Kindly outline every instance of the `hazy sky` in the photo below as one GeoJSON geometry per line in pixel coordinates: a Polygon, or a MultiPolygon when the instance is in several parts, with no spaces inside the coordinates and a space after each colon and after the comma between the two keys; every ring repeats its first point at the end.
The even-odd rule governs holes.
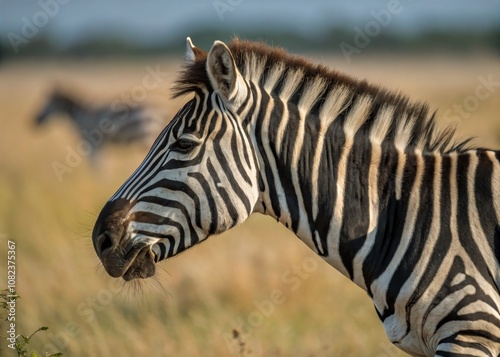
{"type": "Polygon", "coordinates": [[[302,33],[306,35],[314,35],[315,31],[334,24],[341,24],[349,26],[363,25],[373,17],[372,11],[382,11],[388,8],[388,2],[396,1],[403,10],[392,18],[389,26],[406,31],[415,31],[429,27],[487,27],[500,23],[500,0],[392,0],[387,1],[371,0],[337,1],[320,0],[316,1],[298,0],[196,0],[186,1],[146,0],[142,1],[120,0],[0,0],[0,33],[5,41],[7,32],[21,33],[25,19],[32,21],[38,14],[43,22],[43,15],[39,14],[45,4],[57,2],[63,3],[48,18],[47,24],[41,27],[57,40],[63,46],[93,36],[111,33],[118,36],[146,43],[153,43],[169,38],[176,37],[183,38],[196,27],[202,26],[219,25],[235,33],[262,27],[274,27],[302,33]]]}

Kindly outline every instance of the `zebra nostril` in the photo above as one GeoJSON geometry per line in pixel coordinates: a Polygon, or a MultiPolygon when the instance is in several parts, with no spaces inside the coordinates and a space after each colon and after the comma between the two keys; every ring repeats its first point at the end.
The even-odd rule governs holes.
{"type": "Polygon", "coordinates": [[[104,232],[99,236],[100,246],[100,255],[103,256],[105,251],[111,248],[113,244],[111,238],[108,233],[104,232]]]}

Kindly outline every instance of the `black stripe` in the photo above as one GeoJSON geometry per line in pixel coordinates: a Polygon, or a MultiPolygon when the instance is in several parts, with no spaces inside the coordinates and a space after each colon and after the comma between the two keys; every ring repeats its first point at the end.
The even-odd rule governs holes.
{"type": "MultiPolygon", "coordinates": [[[[210,210],[211,217],[210,218],[210,225],[208,230],[208,234],[212,234],[215,233],[218,223],[219,218],[218,216],[216,204],[212,194],[208,183],[202,174],[198,172],[192,172],[187,175],[197,180],[203,189],[205,196],[204,198],[208,201],[208,205],[210,210]]],[[[201,209],[200,201],[197,195],[195,203],[198,211],[202,210],[201,209]]],[[[200,221],[197,225],[198,226],[203,228],[200,221]]],[[[197,216],[199,216],[199,212],[197,212],[197,216]]],[[[189,190],[194,193],[190,188],[189,190]]]]}
{"type": "Polygon", "coordinates": [[[302,79],[295,88],[295,89],[292,95],[289,99],[289,103],[293,103],[298,104],[302,96],[306,83],[306,81],[302,79]]]}
{"type": "MultiPolygon", "coordinates": [[[[158,174],[158,173],[161,168],[161,164],[165,158],[163,155],[159,155],[159,152],[163,149],[159,147],[160,148],[155,148],[155,152],[151,156],[151,157],[142,163],[136,171],[138,175],[131,181],[126,181],[131,184],[125,189],[129,190],[128,194],[122,198],[131,198],[139,194],[144,191],[144,186],[139,186],[147,183],[147,179],[145,183],[141,183],[144,179],[146,177],[153,173],[153,177],[158,174]]],[[[136,174],[135,172],[132,176],[136,174]]]]}
{"type": "MultiPolygon", "coordinates": [[[[493,200],[495,199],[492,186],[493,182],[493,172],[494,168],[493,163],[485,150],[476,152],[478,159],[478,165],[476,170],[474,190],[475,198],[475,204],[477,209],[482,231],[484,234],[488,243],[489,247],[496,257],[498,262],[500,262],[500,241],[496,211],[493,200]]],[[[494,286],[496,286],[494,277],[490,277],[490,280],[494,286]]],[[[483,250],[484,254],[488,254],[490,253],[483,250]]]]}
{"type": "MultiPolygon", "coordinates": [[[[451,223],[451,209],[452,205],[451,188],[451,182],[456,179],[451,173],[452,162],[450,156],[443,156],[441,168],[441,192],[440,216],[441,216],[439,236],[425,271],[415,290],[415,293],[411,296],[411,301],[418,299],[431,284],[441,266],[443,261],[447,254],[452,240],[451,223]]],[[[428,316],[439,301],[435,301],[430,304],[422,317],[423,324],[425,324],[428,316]]]]}
{"type": "MultiPolygon", "coordinates": [[[[469,196],[468,188],[469,178],[470,153],[465,153],[458,156],[457,165],[457,190],[458,194],[457,211],[457,223],[460,243],[463,247],[467,247],[464,251],[475,265],[477,269],[481,274],[492,286],[496,288],[492,281],[485,261],[480,248],[476,243],[473,237],[469,216],[469,208],[470,200],[475,198],[469,196]]],[[[487,199],[491,201],[491,196],[487,199]]]]}
{"type": "MultiPolygon", "coordinates": [[[[205,132],[207,125],[210,125],[213,119],[216,115],[212,108],[212,104],[208,96],[201,92],[199,99],[201,104],[198,107],[198,111],[196,115],[198,116],[198,120],[194,121],[191,130],[196,133],[202,137],[205,132]],[[206,107],[205,111],[203,111],[203,107],[206,107]],[[196,127],[199,123],[199,129],[196,127]]],[[[206,141],[206,136],[205,139],[206,141]]]]}
{"type": "MultiPolygon", "coordinates": [[[[160,248],[160,255],[159,260],[162,260],[166,258],[166,249],[164,244],[162,243],[158,243],[158,245],[160,248]]],[[[174,239],[174,238],[170,236],[171,237],[167,238],[169,241],[169,246],[172,246],[172,242],[174,239]]],[[[173,249],[172,250],[173,252],[173,249]]]]}
{"type": "MultiPolygon", "coordinates": [[[[280,155],[278,159],[277,166],[279,176],[284,192],[291,221],[291,228],[294,233],[297,233],[300,216],[299,206],[297,194],[294,187],[292,177],[292,172],[298,168],[292,166],[293,151],[297,141],[299,118],[298,109],[294,103],[289,102],[284,104],[287,105],[289,116],[285,127],[280,155]]],[[[268,180],[273,177],[274,173],[272,172],[268,176],[268,180]]]]}
{"type": "Polygon", "coordinates": [[[387,251],[392,240],[392,231],[395,221],[399,219],[396,210],[397,205],[395,193],[395,172],[397,171],[398,159],[398,154],[394,147],[382,151],[378,171],[378,211],[378,217],[377,230],[372,248],[363,263],[363,274],[368,295],[372,296],[371,286],[374,280],[379,277],[382,272],[373,268],[381,265],[380,261],[385,258],[387,251]]]}
{"type": "MultiPolygon", "coordinates": [[[[391,262],[395,259],[400,259],[403,257],[396,257],[396,251],[401,243],[401,239],[403,235],[407,222],[406,221],[409,207],[408,206],[414,188],[417,164],[417,157],[414,155],[407,155],[402,180],[401,199],[396,204],[395,213],[397,216],[394,221],[393,229],[391,239],[386,242],[386,249],[379,261],[379,265],[375,268],[377,272],[373,275],[377,277],[384,273],[391,262]]],[[[388,306],[382,314],[383,319],[394,314],[394,305],[388,303],[388,306]]],[[[388,301],[395,301],[394,291],[386,291],[388,301]]]]}
{"type": "Polygon", "coordinates": [[[500,337],[492,334],[491,332],[483,330],[473,330],[467,329],[469,330],[463,330],[459,332],[460,335],[465,336],[472,336],[481,337],[485,339],[490,340],[494,342],[500,343],[500,337]]]}
{"type": "MultiPolygon", "coordinates": [[[[238,212],[235,207],[225,188],[217,186],[217,182],[221,182],[217,172],[212,164],[210,159],[207,159],[207,166],[208,172],[214,183],[215,187],[222,199],[227,209],[228,214],[232,221],[230,228],[238,222],[239,216],[238,212]]],[[[217,229],[226,229],[230,227],[222,227],[220,228],[218,224],[217,229]]]]}
{"type": "MultiPolygon", "coordinates": [[[[192,220],[189,212],[185,205],[179,202],[158,196],[144,196],[140,197],[140,201],[150,203],[156,204],[168,209],[176,209],[180,211],[184,216],[190,218],[186,220],[191,238],[191,246],[199,242],[199,238],[192,224],[192,220]]],[[[199,216],[200,216],[200,210],[195,209],[195,221],[201,220],[199,216]]]]}
{"type": "MultiPolygon", "coordinates": [[[[313,187],[318,185],[318,182],[312,182],[311,172],[314,162],[314,158],[318,145],[318,134],[320,130],[320,122],[310,111],[303,120],[305,121],[304,126],[304,136],[300,155],[297,164],[297,169],[305,212],[307,218],[311,236],[315,246],[316,252],[321,253],[321,251],[314,237],[316,229],[315,224],[315,217],[313,215],[313,187]]],[[[318,194],[320,194],[320,187],[318,187],[318,194]]]]}
{"type": "MultiPolygon", "coordinates": [[[[139,166],[127,180],[119,189],[117,192],[122,191],[124,192],[128,190],[131,192],[126,196],[121,196],[124,198],[133,196],[134,191],[138,189],[137,187],[134,188],[141,179],[156,166],[156,164],[151,166],[148,171],[144,171],[146,166],[150,165],[152,158],[158,155],[158,152],[161,151],[168,141],[167,138],[170,135],[172,126],[170,123],[162,132],[158,137],[143,161],[139,166]]],[[[157,163],[162,160],[157,159],[154,163],[157,163]]]]}
{"type": "MultiPolygon", "coordinates": [[[[422,256],[424,248],[428,243],[428,239],[435,213],[434,210],[434,180],[436,168],[436,159],[432,156],[424,156],[424,168],[419,195],[419,207],[414,230],[407,249],[398,266],[392,278],[388,287],[387,302],[389,306],[394,306],[398,295],[402,287],[410,277],[422,256]]],[[[406,306],[406,312],[407,334],[410,332],[411,326],[410,316],[411,312],[411,308],[417,301],[423,291],[415,290],[406,306]]],[[[431,261],[427,265],[435,264],[435,262],[431,261]]]]}
{"type": "Polygon", "coordinates": [[[338,166],[342,152],[342,149],[345,144],[346,140],[342,124],[345,118],[345,112],[340,114],[326,130],[323,148],[320,158],[320,164],[318,170],[318,210],[319,214],[315,221],[315,227],[319,237],[325,255],[328,256],[328,236],[333,216],[337,195],[338,166]]]}
{"type": "MultiPolygon", "coordinates": [[[[243,149],[243,155],[247,163],[247,167],[249,167],[249,160],[246,146],[244,140],[245,139],[239,129],[239,125],[236,124],[232,118],[228,119],[232,125],[233,129],[231,133],[231,150],[232,156],[237,167],[238,171],[245,182],[250,185],[252,184],[251,180],[243,166],[243,163],[241,159],[241,154],[239,148],[238,141],[240,142],[243,149]]],[[[230,116],[226,116],[227,119],[230,116]]]]}
{"type": "MultiPolygon", "coordinates": [[[[196,225],[201,228],[201,216],[199,211],[201,206],[199,197],[197,193],[186,183],[172,180],[164,178],[148,186],[144,187],[144,192],[148,192],[156,188],[163,188],[168,187],[169,190],[176,191],[181,191],[193,200],[196,211],[196,225]]],[[[188,176],[193,176],[194,174],[188,172],[188,176]]]]}
{"type": "Polygon", "coordinates": [[[476,355],[466,354],[465,353],[449,352],[438,350],[437,349],[435,357],[436,356],[441,357],[477,357],[476,355]]]}
{"type": "MultiPolygon", "coordinates": [[[[275,158],[277,164],[279,163],[278,158],[278,154],[276,148],[277,131],[281,121],[286,120],[283,116],[284,107],[284,103],[278,98],[274,98],[272,109],[269,120],[269,129],[267,135],[270,149],[271,153],[271,156],[275,158]]],[[[277,193],[274,195],[269,194],[271,202],[271,206],[276,216],[279,217],[281,216],[282,207],[281,206],[284,202],[280,203],[277,196],[277,193]]],[[[269,182],[270,190],[275,192],[274,179],[269,182]]],[[[269,165],[269,161],[266,155],[263,151],[264,161],[266,166],[269,165]]],[[[276,176],[279,180],[279,168],[276,176]]],[[[266,176],[269,177],[269,174],[266,169],[266,176]]],[[[257,127],[256,131],[260,130],[257,127]]],[[[259,131],[259,136],[262,135],[259,131]]],[[[285,211],[286,209],[284,206],[283,208],[285,211]]]]}
{"type": "Polygon", "coordinates": [[[242,124],[243,128],[247,128],[250,124],[252,121],[255,111],[260,109],[260,105],[258,108],[257,105],[257,99],[256,101],[257,95],[257,90],[255,86],[252,82],[251,83],[250,81],[248,91],[249,89],[249,98],[251,95],[252,99],[251,106],[247,113],[246,118],[245,117],[242,124]]]}
{"type": "MultiPolygon", "coordinates": [[[[224,170],[223,174],[225,175],[228,180],[230,184],[232,189],[235,193],[240,199],[244,205],[247,212],[251,212],[252,208],[249,200],[245,192],[244,192],[235,178],[233,173],[228,166],[228,161],[224,154],[224,150],[221,146],[221,142],[227,131],[227,121],[221,116],[220,121],[221,124],[220,127],[217,131],[215,138],[213,140],[213,144],[214,152],[218,161],[220,165],[224,170]]],[[[234,157],[231,159],[235,159],[234,157]]]]}
{"type": "Polygon", "coordinates": [[[266,93],[262,93],[263,95],[262,102],[259,109],[259,113],[256,124],[255,131],[255,137],[258,149],[259,147],[262,150],[261,155],[264,165],[260,170],[264,170],[264,174],[266,178],[268,195],[271,201],[271,206],[274,213],[277,218],[281,216],[280,202],[279,202],[277,193],[274,181],[274,175],[275,173],[278,178],[278,174],[282,174],[278,167],[278,172],[274,173],[272,170],[269,161],[268,157],[264,151],[263,136],[270,134],[262,132],[262,120],[266,110],[267,103],[269,99],[268,95],[266,93]]]}
{"type": "Polygon", "coordinates": [[[353,277],[353,261],[356,255],[366,241],[366,235],[368,231],[370,214],[369,209],[370,200],[369,193],[369,174],[372,149],[370,144],[364,138],[363,130],[359,130],[354,139],[354,144],[348,157],[346,169],[346,175],[344,195],[342,223],[339,240],[339,253],[342,261],[352,281],[353,277]]]}

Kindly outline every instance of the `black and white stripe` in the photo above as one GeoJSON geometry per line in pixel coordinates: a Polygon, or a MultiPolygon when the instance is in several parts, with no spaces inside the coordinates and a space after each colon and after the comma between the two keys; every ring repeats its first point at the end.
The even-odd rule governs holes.
{"type": "Polygon", "coordinates": [[[406,98],[328,70],[264,45],[235,40],[229,47],[217,41],[208,54],[193,46],[188,38],[187,51],[188,63],[175,88],[175,96],[193,92],[194,96],[159,137],[144,162],[107,204],[97,222],[93,235],[95,248],[109,274],[127,279],[152,275],[139,273],[138,263],[118,255],[119,248],[148,243],[152,258],[158,261],[174,255],[213,234],[230,228],[246,219],[251,212],[259,212],[276,218],[334,267],[367,292],[373,300],[390,340],[401,349],[414,356],[500,356],[500,151],[467,148],[467,141],[455,142],[453,130],[439,131],[425,105],[411,103],[406,98]],[[121,219],[118,229],[109,222],[114,215],[121,219]],[[117,202],[126,202],[127,209],[115,209],[117,202]],[[116,269],[117,259],[124,265],[116,269]]]}

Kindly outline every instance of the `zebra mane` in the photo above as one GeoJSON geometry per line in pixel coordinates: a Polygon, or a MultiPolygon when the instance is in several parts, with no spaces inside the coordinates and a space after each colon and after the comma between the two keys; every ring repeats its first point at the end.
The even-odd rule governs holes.
{"type": "MultiPolygon", "coordinates": [[[[360,80],[311,62],[302,57],[290,54],[281,48],[269,46],[263,43],[240,40],[236,37],[228,46],[235,60],[237,67],[245,79],[263,87],[269,77],[279,74],[279,82],[283,82],[289,73],[300,73],[297,80],[302,82],[296,85],[292,98],[298,94],[305,95],[308,90],[315,91],[325,97],[327,93],[336,88],[342,87],[347,89],[351,97],[364,96],[371,100],[371,110],[359,127],[371,127],[378,112],[389,107],[393,109],[393,118],[387,131],[394,136],[399,127],[404,127],[406,131],[410,131],[407,136],[406,150],[420,149],[421,151],[446,153],[453,152],[462,152],[472,149],[469,144],[473,138],[456,139],[456,129],[450,126],[443,129],[437,127],[435,112],[430,113],[427,103],[409,101],[407,96],[397,92],[390,91],[379,86],[370,84],[365,80],[360,80]],[[320,86],[325,88],[318,92],[320,86]],[[316,82],[318,87],[313,89],[316,82]]],[[[213,90],[206,70],[207,53],[199,48],[194,47],[195,58],[192,62],[185,64],[172,89],[172,97],[175,98],[195,91],[202,87],[213,90]]],[[[318,98],[314,100],[320,102],[325,99],[318,98]]]]}

